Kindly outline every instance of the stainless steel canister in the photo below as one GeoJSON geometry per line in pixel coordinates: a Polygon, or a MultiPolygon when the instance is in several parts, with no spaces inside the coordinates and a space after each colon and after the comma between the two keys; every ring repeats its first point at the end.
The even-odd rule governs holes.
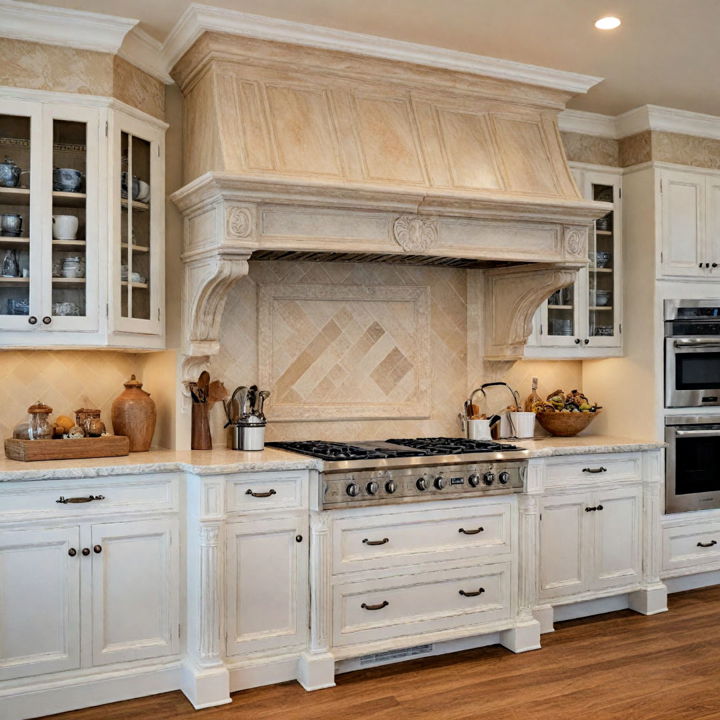
{"type": "Polygon", "coordinates": [[[265,422],[240,422],[229,425],[230,441],[230,445],[233,450],[251,451],[262,451],[264,448],[265,426],[265,422]]]}

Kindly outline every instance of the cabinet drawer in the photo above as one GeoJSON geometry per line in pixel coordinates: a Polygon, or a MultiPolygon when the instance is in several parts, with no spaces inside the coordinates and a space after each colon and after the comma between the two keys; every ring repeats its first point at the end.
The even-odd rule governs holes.
{"type": "Polygon", "coordinates": [[[307,494],[307,472],[269,472],[267,473],[245,474],[230,479],[228,487],[227,508],[228,513],[240,513],[305,507],[307,494]]]}
{"type": "Polygon", "coordinates": [[[50,481],[33,481],[4,483],[0,485],[0,521],[8,521],[50,517],[101,516],[108,513],[176,511],[178,506],[178,487],[176,475],[157,473],[139,476],[127,476],[50,481]],[[85,499],[91,497],[98,498],[87,502],[73,502],[74,499],[85,499]]]}
{"type": "Polygon", "coordinates": [[[419,574],[341,584],[334,586],[333,619],[333,636],[335,647],[384,640],[391,638],[499,622],[511,616],[511,564],[505,563],[436,571],[419,574]]]}
{"type": "Polygon", "coordinates": [[[456,558],[507,554],[512,550],[511,501],[468,507],[466,502],[462,508],[436,509],[357,517],[340,518],[333,523],[333,570],[335,574],[366,569],[401,566],[416,563],[443,560],[445,556],[456,558]]]}
{"type": "Polygon", "coordinates": [[[720,565],[720,521],[709,521],[685,526],[667,527],[663,529],[663,570],[667,571],[677,568],[684,568],[694,566],[709,566],[720,565]]]}
{"type": "Polygon", "coordinates": [[[564,461],[550,461],[546,467],[546,486],[561,485],[571,482],[583,481],[587,482],[629,479],[636,479],[641,477],[640,456],[633,454],[624,454],[620,453],[611,455],[587,455],[582,458],[574,457],[564,461]]]}

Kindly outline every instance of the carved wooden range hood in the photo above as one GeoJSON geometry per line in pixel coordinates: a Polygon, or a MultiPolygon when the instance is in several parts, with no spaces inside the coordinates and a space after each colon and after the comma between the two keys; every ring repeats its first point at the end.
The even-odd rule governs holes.
{"type": "Polygon", "coordinates": [[[570,174],[557,127],[557,116],[571,96],[568,92],[472,74],[331,50],[205,31],[179,61],[172,72],[185,97],[184,166],[186,185],[171,197],[185,216],[184,352],[186,377],[217,352],[220,322],[228,287],[248,272],[248,258],[383,260],[482,268],[483,324],[485,359],[510,360],[521,357],[535,308],[555,290],[571,283],[587,259],[587,239],[593,220],[609,211],[608,204],[582,201],[570,174]]]}

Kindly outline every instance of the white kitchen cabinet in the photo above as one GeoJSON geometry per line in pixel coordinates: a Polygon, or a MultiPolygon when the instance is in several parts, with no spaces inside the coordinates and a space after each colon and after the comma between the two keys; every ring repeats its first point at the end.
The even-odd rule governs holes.
{"type": "Polygon", "coordinates": [[[178,588],[179,584],[177,522],[173,519],[161,519],[97,524],[90,527],[92,555],[92,611],[93,665],[161,657],[178,653],[178,588]]]}
{"type": "Polygon", "coordinates": [[[642,566],[641,558],[642,492],[640,485],[628,484],[614,489],[592,491],[548,493],[542,500],[540,530],[540,598],[545,601],[565,599],[593,592],[632,586],[641,582],[642,566]]]}
{"type": "Polygon", "coordinates": [[[272,516],[229,524],[226,529],[226,607],[227,657],[239,656],[249,652],[302,646],[306,640],[308,620],[308,537],[307,519],[300,515],[272,516]]]}
{"type": "Polygon", "coordinates": [[[41,528],[0,531],[0,681],[76,669],[80,666],[80,564],[81,560],[79,526],[60,528],[41,528]]]}
{"type": "Polygon", "coordinates": [[[720,176],[716,173],[705,172],[688,168],[681,170],[662,168],[659,173],[659,192],[661,212],[659,277],[678,278],[717,279],[720,275],[720,176]]]}
{"type": "Polygon", "coordinates": [[[622,355],[622,207],[621,170],[576,164],[571,166],[578,187],[586,199],[611,203],[613,208],[608,214],[596,221],[594,231],[590,236],[588,249],[589,265],[578,272],[577,281],[572,285],[555,292],[538,310],[534,318],[533,331],[525,350],[526,357],[557,359],[608,357],[622,355]]]}
{"type": "Polygon", "coordinates": [[[81,96],[59,99],[55,94],[6,88],[0,94],[0,158],[10,158],[21,171],[17,187],[0,187],[0,345],[10,347],[91,347],[162,348],[164,344],[164,123],[110,99],[81,96]],[[129,172],[131,186],[143,201],[123,198],[123,172],[129,172]],[[78,181],[75,185],[61,184],[56,174],[64,169],[78,181]]]}

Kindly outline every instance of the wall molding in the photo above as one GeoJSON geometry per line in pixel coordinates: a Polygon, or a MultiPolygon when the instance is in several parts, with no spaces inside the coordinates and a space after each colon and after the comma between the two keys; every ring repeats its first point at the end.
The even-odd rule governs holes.
{"type": "Polygon", "coordinates": [[[20,40],[116,54],[126,35],[139,21],[134,19],[119,17],[111,15],[68,9],[15,0],[0,0],[0,9],[2,20],[1,36],[20,40]]]}
{"type": "Polygon", "coordinates": [[[171,68],[205,31],[221,32],[248,37],[351,53],[452,70],[556,89],[574,93],[585,93],[600,82],[602,78],[532,65],[377,36],[340,30],[192,3],[183,14],[165,40],[162,50],[167,69],[171,68]]]}
{"type": "Polygon", "coordinates": [[[650,130],[688,135],[713,139],[720,139],[720,116],[716,116],[654,105],[646,105],[631,110],[614,117],[602,114],[571,110],[562,111],[558,117],[559,129],[564,132],[574,132],[599,137],[619,139],[650,130]]]}

